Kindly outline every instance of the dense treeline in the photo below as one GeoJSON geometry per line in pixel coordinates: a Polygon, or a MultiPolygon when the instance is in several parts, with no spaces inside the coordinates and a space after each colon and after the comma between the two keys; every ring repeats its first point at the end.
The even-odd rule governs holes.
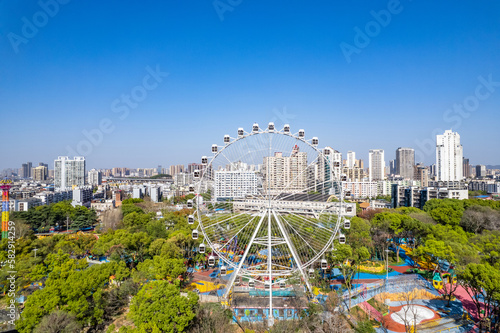
{"type": "Polygon", "coordinates": [[[40,206],[32,208],[25,212],[14,212],[12,215],[12,221],[22,221],[38,232],[48,232],[51,227],[56,227],[59,225],[61,229],[66,229],[67,222],[69,229],[79,229],[92,226],[97,222],[97,217],[95,211],[82,206],[73,207],[70,201],[63,201],[53,204],[40,206]]]}
{"type": "MultiPolygon", "coordinates": [[[[18,273],[16,283],[18,293],[28,296],[16,328],[21,332],[51,332],[56,322],[61,328],[70,327],[74,331],[100,332],[104,331],[137,332],[189,331],[194,332],[227,332],[235,328],[230,322],[231,318],[219,305],[198,305],[198,296],[190,292],[185,297],[180,294],[190,284],[186,266],[205,261],[205,257],[194,251],[199,244],[190,236],[194,226],[188,224],[186,218],[193,210],[165,211],[160,219],[146,208],[142,200],[126,200],[113,214],[119,218],[98,230],[99,234],[59,235],[38,239],[31,232],[16,240],[16,258],[15,269],[18,273]],[[82,256],[106,256],[111,262],[92,266],[82,256]],[[43,290],[30,284],[43,283],[43,290]]],[[[416,259],[434,264],[436,274],[444,274],[448,269],[440,266],[445,262],[453,266],[460,284],[481,295],[477,302],[484,299],[493,310],[481,317],[484,327],[491,318],[498,318],[500,295],[500,203],[495,201],[469,200],[429,200],[423,210],[411,208],[368,210],[351,219],[351,228],[344,231],[347,237],[347,244],[335,244],[336,251],[325,256],[331,265],[340,269],[345,278],[345,286],[350,291],[356,273],[369,262],[386,261],[387,248],[405,244],[416,259]]],[[[73,208],[67,202],[35,208],[15,216],[17,222],[39,230],[58,223],[65,223],[68,215],[73,222],[86,217],[95,222],[91,211],[84,208],[73,208]]],[[[320,327],[313,314],[322,312],[312,309],[293,328],[307,331],[308,325],[320,327]]],[[[9,267],[5,266],[0,270],[0,283],[6,292],[9,267]]],[[[1,241],[0,261],[5,262],[7,258],[8,241],[1,241]]],[[[401,251],[396,250],[390,254],[389,262],[400,261],[401,251]]],[[[319,277],[312,280],[316,285],[327,289],[329,284],[319,277]]],[[[449,300],[455,290],[447,290],[449,300]]],[[[339,331],[349,331],[344,325],[339,331]]]]}

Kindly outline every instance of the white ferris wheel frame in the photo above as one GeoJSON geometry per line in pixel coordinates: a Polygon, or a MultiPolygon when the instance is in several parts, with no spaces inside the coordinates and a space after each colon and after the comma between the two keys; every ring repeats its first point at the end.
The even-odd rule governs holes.
{"type": "MultiPolygon", "coordinates": [[[[259,211],[259,221],[247,245],[244,253],[238,263],[235,263],[230,260],[214,246],[213,240],[207,235],[201,217],[203,213],[199,210],[198,199],[202,194],[201,188],[206,176],[204,171],[195,184],[195,194],[196,214],[198,225],[210,249],[228,266],[234,269],[233,274],[229,282],[226,287],[225,297],[228,298],[237,276],[250,278],[258,276],[269,277],[270,310],[272,307],[272,285],[279,283],[277,282],[272,283],[273,276],[291,276],[295,271],[299,270],[308,289],[312,294],[312,289],[306,269],[323,257],[325,252],[332,248],[332,245],[340,230],[344,216],[342,210],[344,201],[341,183],[341,174],[337,175],[336,168],[333,167],[332,155],[330,155],[330,181],[333,189],[333,183],[337,182],[340,186],[338,198],[339,200],[337,219],[335,226],[328,241],[316,255],[306,263],[302,263],[297,254],[293,244],[288,238],[288,234],[280,223],[275,211],[270,209],[266,212],[263,206],[259,211]],[[281,271],[273,270],[272,266],[279,266],[272,263],[272,255],[271,251],[273,244],[272,235],[268,231],[268,269],[261,272],[251,271],[243,269],[243,265],[252,246],[255,242],[256,236],[264,221],[267,214],[269,220],[274,217],[297,265],[295,269],[291,268],[281,271]]],[[[285,125],[282,130],[269,129],[269,125],[265,130],[259,127],[257,131],[247,132],[243,129],[243,135],[239,135],[235,138],[229,136],[229,142],[225,142],[224,146],[214,145],[212,147],[217,147],[217,152],[213,153],[213,157],[209,158],[204,166],[204,170],[210,170],[213,162],[221,155],[225,157],[232,165],[233,162],[223,155],[224,150],[239,141],[244,140],[252,136],[264,134],[272,134],[288,136],[304,143],[317,152],[318,156],[315,160],[320,158],[324,161],[328,161],[323,152],[326,148],[318,149],[317,145],[312,145],[312,140],[317,138],[306,140],[303,129],[294,134],[284,131],[285,127],[290,125],[285,125]],[[303,136],[298,136],[301,131],[303,136]]],[[[268,225],[270,230],[271,223],[269,221],[268,225]]],[[[273,195],[275,200],[278,197],[273,195]]],[[[225,135],[225,140],[229,135],[225,135]]],[[[252,218],[249,223],[255,219],[252,218]]],[[[255,282],[261,282],[256,279],[255,282]]]]}

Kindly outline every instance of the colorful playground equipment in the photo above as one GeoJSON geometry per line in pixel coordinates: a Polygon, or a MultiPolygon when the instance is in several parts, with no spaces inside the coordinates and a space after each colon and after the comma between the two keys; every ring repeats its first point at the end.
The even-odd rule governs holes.
{"type": "Polygon", "coordinates": [[[444,278],[446,283],[451,284],[456,284],[457,282],[457,276],[452,272],[444,274],[443,273],[443,278],[444,278]]]}
{"type": "Polygon", "coordinates": [[[439,273],[436,272],[434,275],[433,280],[433,285],[435,289],[439,290],[443,288],[443,281],[439,273]]]}
{"type": "Polygon", "coordinates": [[[193,289],[197,289],[199,293],[206,293],[215,290],[217,290],[225,288],[225,284],[217,284],[217,285],[211,282],[207,281],[197,281],[192,283],[191,284],[191,285],[193,289]]]}

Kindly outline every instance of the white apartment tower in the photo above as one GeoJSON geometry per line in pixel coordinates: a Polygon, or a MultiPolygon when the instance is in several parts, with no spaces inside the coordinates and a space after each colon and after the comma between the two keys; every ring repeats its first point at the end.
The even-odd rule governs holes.
{"type": "Polygon", "coordinates": [[[81,156],[75,156],[72,160],[67,156],[59,156],[54,162],[54,183],[55,187],[64,190],[70,188],[74,186],[85,186],[85,158],[81,156]]]}
{"type": "Polygon", "coordinates": [[[347,167],[350,169],[354,168],[356,163],[356,159],[355,152],[353,151],[348,151],[347,154],[347,167]]]}
{"type": "Polygon", "coordinates": [[[99,170],[93,169],[88,172],[88,184],[95,187],[102,184],[102,174],[99,170]]]}
{"type": "Polygon", "coordinates": [[[233,170],[235,171],[215,171],[214,192],[215,199],[222,198],[228,199],[243,198],[248,195],[257,195],[257,176],[255,172],[251,171],[233,170]]]}
{"type": "Polygon", "coordinates": [[[447,129],[443,135],[437,135],[436,146],[436,175],[438,181],[459,181],[463,179],[463,148],[460,142],[460,134],[447,129]]]}
{"type": "Polygon", "coordinates": [[[385,176],[385,168],[384,149],[370,149],[369,152],[369,181],[373,181],[384,180],[385,176]]]}

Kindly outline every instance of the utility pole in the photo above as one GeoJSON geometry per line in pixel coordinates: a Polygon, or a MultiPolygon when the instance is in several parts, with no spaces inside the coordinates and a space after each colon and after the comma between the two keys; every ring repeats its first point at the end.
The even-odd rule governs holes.
{"type": "Polygon", "coordinates": [[[37,248],[33,248],[35,249],[31,250],[35,252],[35,259],[36,257],[36,253],[38,249],[37,248]]]}

